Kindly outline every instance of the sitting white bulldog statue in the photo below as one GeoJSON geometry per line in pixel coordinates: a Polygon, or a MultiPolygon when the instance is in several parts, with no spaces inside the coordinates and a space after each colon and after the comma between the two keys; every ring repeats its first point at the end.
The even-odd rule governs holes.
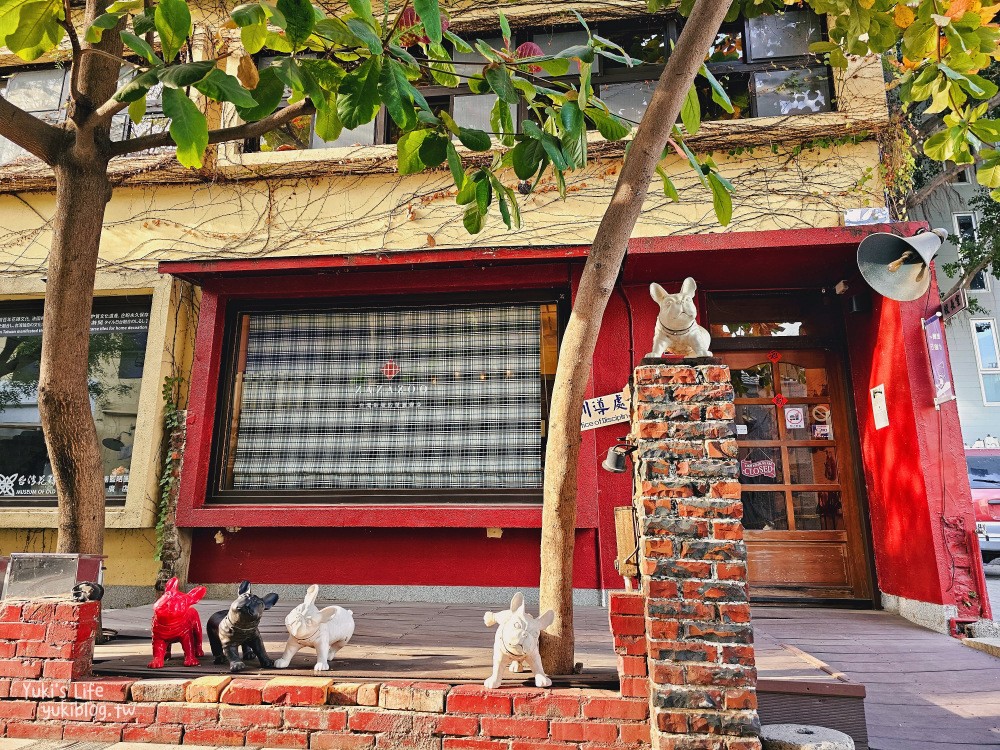
{"type": "Polygon", "coordinates": [[[519,592],[513,596],[509,610],[496,613],[486,612],[483,619],[487,626],[499,625],[495,639],[493,669],[491,677],[484,682],[485,687],[492,689],[500,687],[502,680],[501,671],[509,664],[511,672],[517,673],[523,671],[526,662],[530,662],[531,667],[535,674],[535,683],[537,687],[549,687],[552,683],[551,679],[545,674],[539,653],[539,634],[554,621],[554,612],[550,610],[537,618],[533,618],[525,613],[523,593],[519,592]]]}
{"type": "Polygon", "coordinates": [[[293,656],[303,647],[310,647],[316,650],[317,658],[314,671],[329,671],[329,663],[340,649],[347,644],[353,635],[355,627],[352,611],[338,606],[331,606],[320,610],[314,604],[319,591],[318,585],[311,585],[308,589],[303,603],[294,608],[284,619],[289,635],[283,655],[275,661],[275,667],[283,669],[288,667],[293,656]]]}
{"type": "Polygon", "coordinates": [[[697,287],[694,279],[689,277],[684,280],[679,293],[669,294],[657,283],[650,284],[650,294],[660,308],[656,323],[652,350],[647,357],[660,357],[667,352],[687,358],[697,358],[713,356],[709,348],[711,341],[711,333],[697,323],[697,311],[694,301],[694,297],[697,287]]]}

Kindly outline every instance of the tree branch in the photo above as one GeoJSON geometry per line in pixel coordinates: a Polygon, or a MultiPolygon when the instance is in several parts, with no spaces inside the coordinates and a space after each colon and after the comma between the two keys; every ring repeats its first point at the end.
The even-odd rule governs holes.
{"type": "Polygon", "coordinates": [[[72,18],[70,0],[64,0],[64,18],[60,25],[65,29],[71,45],[72,50],[71,71],[70,76],[71,96],[74,102],[79,102],[82,96],[78,88],[79,62],[81,54],[81,45],[75,28],[72,22],[72,18]]]}
{"type": "Polygon", "coordinates": [[[971,166],[977,166],[982,162],[981,158],[977,155],[973,164],[957,164],[953,162],[947,164],[944,169],[918,190],[910,194],[906,201],[907,209],[920,205],[927,200],[934,191],[955,179],[959,173],[971,166]]]}
{"type": "Polygon", "coordinates": [[[24,111],[0,95],[0,135],[21,147],[51,166],[55,163],[58,154],[64,131],[49,124],[24,111]]]}
{"type": "Polygon", "coordinates": [[[984,270],[990,265],[990,261],[987,260],[975,265],[965,271],[947,292],[941,294],[941,299],[943,300],[949,297],[958,291],[962,287],[968,288],[968,286],[978,273],[984,270]]]}
{"type": "MultiPolygon", "coordinates": [[[[303,100],[278,111],[256,122],[209,131],[209,145],[258,137],[300,116],[313,114],[316,110],[310,101],[303,100]]],[[[111,157],[172,145],[173,141],[168,133],[158,133],[122,141],[112,142],[110,150],[111,157]]]]}

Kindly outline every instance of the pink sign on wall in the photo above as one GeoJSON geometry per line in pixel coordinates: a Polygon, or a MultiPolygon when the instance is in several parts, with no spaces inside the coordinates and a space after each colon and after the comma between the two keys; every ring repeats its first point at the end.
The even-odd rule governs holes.
{"type": "Polygon", "coordinates": [[[929,319],[924,320],[923,324],[929,359],[932,381],[935,393],[934,400],[935,406],[956,398],[950,372],[945,345],[945,336],[942,315],[940,311],[929,319]]]}

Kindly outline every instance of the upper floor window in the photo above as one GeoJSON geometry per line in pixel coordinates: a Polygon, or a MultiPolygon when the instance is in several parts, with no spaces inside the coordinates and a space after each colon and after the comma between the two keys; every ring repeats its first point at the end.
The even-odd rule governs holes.
{"type": "MultiPolygon", "coordinates": [[[[811,11],[794,11],[724,24],[706,57],[706,64],[727,90],[736,111],[730,114],[713,102],[710,84],[700,77],[697,83],[704,120],[801,115],[834,110],[832,74],[819,57],[808,52],[810,44],[823,38],[823,21],[811,11]]],[[[620,45],[633,58],[645,64],[633,67],[602,57],[596,57],[591,73],[595,91],[613,113],[635,124],[641,120],[668,55],[683,26],[683,19],[669,15],[657,15],[616,22],[592,23],[594,32],[620,45]]],[[[246,151],[265,151],[392,143],[399,137],[395,127],[383,109],[373,122],[352,131],[346,131],[334,142],[324,142],[315,135],[312,116],[307,116],[246,145],[246,151]]],[[[498,101],[494,93],[474,94],[465,83],[456,88],[442,87],[427,79],[421,89],[433,109],[445,109],[462,126],[493,132],[490,120],[498,101]]],[[[586,32],[577,25],[514,30],[512,48],[527,40],[537,43],[546,54],[587,42],[586,32]]],[[[485,62],[479,53],[451,50],[460,81],[480,73],[485,62]]],[[[470,41],[481,38],[496,49],[503,44],[498,32],[470,37],[470,41]]],[[[515,124],[532,115],[524,104],[512,113],[515,124]]],[[[580,72],[574,61],[568,71],[567,81],[580,72]]]]}
{"type": "MultiPolygon", "coordinates": [[[[974,213],[954,213],[953,219],[955,234],[962,242],[975,242],[977,238],[978,223],[974,213]]],[[[989,291],[989,277],[985,270],[981,270],[974,276],[968,288],[973,291],[989,291]]]]}
{"type": "Polygon", "coordinates": [[[984,403],[1000,405],[1000,344],[997,337],[996,322],[992,319],[973,319],[971,323],[978,363],[984,403]]]}

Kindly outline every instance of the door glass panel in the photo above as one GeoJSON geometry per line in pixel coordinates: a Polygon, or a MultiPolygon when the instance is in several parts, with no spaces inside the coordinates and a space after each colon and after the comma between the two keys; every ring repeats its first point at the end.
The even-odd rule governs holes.
{"type": "Polygon", "coordinates": [[[815,440],[831,440],[835,439],[833,428],[832,410],[830,404],[814,404],[808,406],[806,410],[806,421],[809,426],[810,434],[808,439],[815,440]]]}
{"type": "Polygon", "coordinates": [[[838,481],[837,455],[835,448],[788,448],[788,458],[791,484],[823,484],[834,483],[838,481]]]}
{"type": "Polygon", "coordinates": [[[781,382],[781,392],[788,398],[815,397],[828,395],[828,378],[825,368],[819,367],[806,367],[791,363],[783,362],[779,364],[779,375],[781,382]]]}
{"type": "Polygon", "coordinates": [[[767,531],[788,529],[788,521],[784,493],[776,491],[744,491],[742,495],[744,515],[743,524],[746,529],[767,531]]]}
{"type": "Polygon", "coordinates": [[[835,491],[793,491],[792,496],[796,530],[844,530],[843,510],[840,493],[835,491]]]}
{"type": "Polygon", "coordinates": [[[745,404],[737,406],[736,422],[737,426],[737,437],[741,440],[777,440],[779,437],[776,418],[776,410],[774,406],[755,404],[745,404]],[[742,427],[746,427],[746,433],[741,432],[742,427]]]}
{"type": "Polygon", "coordinates": [[[771,364],[767,362],[744,369],[731,371],[731,380],[736,398],[771,398],[775,396],[771,364]]]}
{"type": "Polygon", "coordinates": [[[740,480],[744,485],[753,484],[780,484],[783,480],[783,474],[780,448],[740,447],[738,454],[740,465],[740,480]]]}

